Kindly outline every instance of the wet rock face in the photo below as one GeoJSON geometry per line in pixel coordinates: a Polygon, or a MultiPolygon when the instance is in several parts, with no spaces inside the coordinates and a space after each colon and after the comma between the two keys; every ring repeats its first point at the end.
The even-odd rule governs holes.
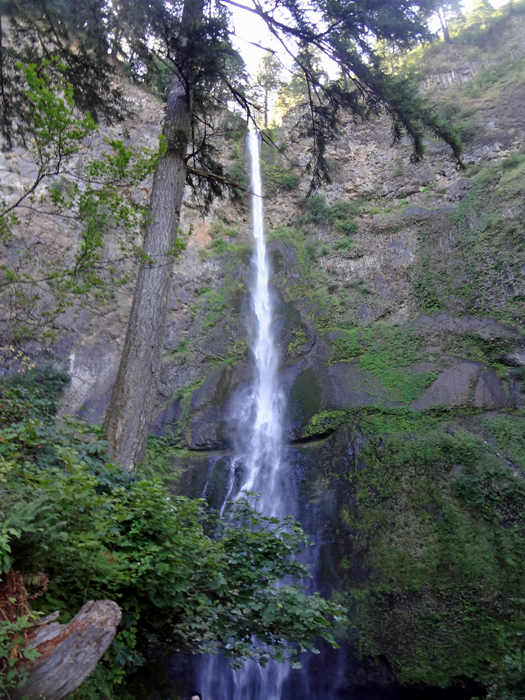
{"type": "MultiPolygon", "coordinates": [[[[280,382],[287,399],[285,434],[287,463],[296,488],[301,523],[318,545],[316,588],[326,594],[335,589],[348,607],[350,623],[343,652],[332,658],[329,651],[307,663],[311,697],[326,697],[326,674],[342,697],[409,697],[424,694],[440,698],[440,688],[460,699],[479,694],[487,665],[501,654],[497,629],[514,616],[509,601],[523,595],[522,512],[525,489],[525,427],[520,411],[525,401],[525,335],[523,231],[523,156],[525,123],[505,85],[500,88],[498,106],[486,99],[476,112],[477,130],[465,151],[466,173],[458,172],[445,149],[430,143],[427,161],[416,166],[409,162],[407,144],[392,148],[386,124],[378,123],[372,129],[347,120],[329,155],[334,161],[333,181],[323,189],[324,208],[314,214],[301,202],[307,183],[290,192],[275,190],[265,203],[269,232],[276,331],[280,352],[280,382]]],[[[193,300],[183,356],[166,357],[165,388],[154,430],[175,435],[189,450],[174,461],[183,471],[178,487],[185,493],[204,496],[220,509],[232,484],[240,483],[240,475],[231,472],[230,449],[235,440],[234,407],[247,390],[254,371],[250,352],[249,299],[250,269],[245,250],[231,248],[212,258],[216,287],[193,300]]],[[[300,163],[308,146],[295,132],[292,114],[279,134],[292,162],[300,163]]],[[[457,80],[446,96],[466,108],[470,103],[457,80]]],[[[291,674],[287,693],[293,698],[305,677],[291,674]]],[[[235,246],[249,241],[246,223],[237,220],[238,231],[235,246]]],[[[522,78],[512,85],[515,97],[525,95],[522,78]]]]}
{"type": "MultiPolygon", "coordinates": [[[[453,413],[449,411],[413,412],[375,406],[372,410],[355,412],[328,435],[286,447],[287,474],[293,481],[300,521],[316,545],[315,588],[325,594],[335,589],[348,610],[350,622],[343,650],[334,655],[326,648],[320,658],[305,658],[310,697],[322,699],[329,667],[332,692],[351,698],[365,688],[374,688],[378,698],[393,692],[406,699],[411,687],[440,698],[440,688],[465,700],[480,690],[487,663],[500,655],[498,628],[513,616],[512,600],[522,589],[525,566],[522,555],[523,525],[522,510],[525,505],[525,418],[494,411],[453,413]]],[[[190,452],[175,461],[184,470],[178,487],[190,495],[204,495],[214,507],[221,508],[233,483],[240,483],[239,475],[231,473],[231,454],[226,451],[212,454],[190,452]]],[[[298,697],[306,676],[294,673],[290,678],[290,697],[298,697]]],[[[304,381],[315,381],[309,372],[304,381]]]]}

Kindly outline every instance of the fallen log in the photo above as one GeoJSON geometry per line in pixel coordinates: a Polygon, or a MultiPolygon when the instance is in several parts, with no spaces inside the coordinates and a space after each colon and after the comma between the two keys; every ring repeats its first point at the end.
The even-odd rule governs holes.
{"type": "Polygon", "coordinates": [[[25,661],[21,664],[28,672],[28,678],[20,690],[10,693],[10,698],[28,698],[28,700],[60,700],[79,687],[82,683],[93,671],[114,637],[122,614],[118,605],[112,601],[88,601],[68,624],[62,625],[55,621],[58,614],[53,614],[41,619],[36,625],[28,630],[27,635],[26,647],[36,648],[40,656],[32,661],[25,661]]]}

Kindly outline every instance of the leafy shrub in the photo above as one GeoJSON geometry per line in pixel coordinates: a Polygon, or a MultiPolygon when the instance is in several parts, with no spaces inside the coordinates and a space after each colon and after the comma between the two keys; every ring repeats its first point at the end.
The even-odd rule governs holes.
{"type": "Polygon", "coordinates": [[[16,621],[0,620],[0,696],[10,698],[10,691],[18,691],[22,689],[28,675],[26,670],[22,667],[17,667],[18,661],[23,660],[31,661],[41,655],[34,649],[25,649],[22,642],[26,630],[34,624],[34,620],[28,615],[19,616],[16,621]]]}
{"type": "Polygon", "coordinates": [[[355,220],[351,219],[344,219],[336,223],[336,227],[339,231],[343,232],[347,235],[353,234],[357,232],[357,224],[355,220]]]}
{"type": "Polygon", "coordinates": [[[275,181],[285,190],[293,190],[297,188],[300,182],[300,176],[295,173],[291,172],[277,172],[274,176],[275,181]]]}
{"type": "Polygon", "coordinates": [[[335,227],[335,228],[348,234],[355,232],[357,229],[357,225],[351,217],[357,212],[357,207],[356,203],[342,200],[335,202],[331,205],[326,204],[324,196],[320,195],[316,195],[306,199],[306,210],[301,219],[302,221],[322,224],[335,227]]]}
{"type": "Polygon", "coordinates": [[[315,223],[326,223],[327,219],[327,207],[324,196],[320,195],[314,195],[306,200],[306,211],[302,218],[307,221],[315,223]]]}
{"type": "Polygon", "coordinates": [[[210,234],[214,237],[221,237],[225,236],[230,237],[237,237],[238,233],[238,229],[232,226],[227,226],[222,220],[218,219],[218,220],[214,222],[210,228],[210,234]]]}
{"type": "MultiPolygon", "coordinates": [[[[90,681],[74,697],[97,698],[105,687],[107,697],[125,697],[123,687],[133,688],[132,675],[144,661],[150,649],[174,648],[198,651],[225,649],[234,666],[248,656],[264,663],[271,658],[282,660],[312,646],[310,637],[320,636],[332,641],[327,615],[341,611],[317,596],[307,598],[295,580],[309,573],[294,557],[308,541],[297,524],[288,518],[283,523],[255,512],[244,499],[234,505],[227,520],[208,510],[205,501],[171,495],[147,465],[142,473],[123,473],[108,457],[101,430],[72,419],[60,427],[55,426],[50,400],[42,388],[0,385],[0,505],[6,537],[0,538],[0,555],[5,573],[13,565],[18,571],[44,571],[49,578],[48,590],[37,602],[42,613],[60,608],[63,622],[72,617],[87,599],[110,599],[118,601],[124,613],[117,637],[90,681]],[[291,582],[277,588],[275,584],[284,577],[291,582]],[[298,642],[296,647],[286,647],[286,640],[298,642]]],[[[5,640],[0,643],[0,655],[9,652],[5,640]]]]}
{"type": "Polygon", "coordinates": [[[70,384],[70,376],[65,372],[50,365],[41,368],[34,368],[21,374],[14,374],[3,379],[5,386],[24,388],[31,391],[40,393],[40,389],[46,397],[53,402],[57,401],[62,390],[70,384]]]}
{"type": "Polygon", "coordinates": [[[307,244],[305,247],[306,254],[309,260],[313,262],[317,260],[317,254],[316,245],[312,244],[307,244]]]}
{"type": "Polygon", "coordinates": [[[215,253],[221,255],[227,252],[231,244],[221,238],[217,238],[212,241],[210,245],[210,249],[215,253]]]}
{"type": "Polygon", "coordinates": [[[454,127],[458,133],[463,143],[469,143],[481,128],[474,122],[474,110],[462,108],[457,102],[450,100],[439,105],[439,114],[447,121],[451,121],[454,127]]]}
{"type": "Polygon", "coordinates": [[[348,250],[354,247],[354,244],[348,239],[338,239],[334,244],[334,250],[338,252],[343,252],[348,250]]]}

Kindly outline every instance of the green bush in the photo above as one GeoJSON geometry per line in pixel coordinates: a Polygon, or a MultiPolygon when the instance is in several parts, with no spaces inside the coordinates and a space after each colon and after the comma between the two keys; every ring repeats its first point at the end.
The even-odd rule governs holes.
{"type": "MultiPolygon", "coordinates": [[[[49,578],[48,590],[34,605],[44,613],[60,609],[62,623],[72,618],[87,599],[109,599],[117,601],[124,613],[118,634],[92,678],[75,694],[75,698],[133,697],[133,675],[144,662],[151,649],[182,649],[198,652],[225,649],[233,666],[250,656],[264,664],[270,657],[282,660],[312,646],[309,638],[320,636],[332,641],[327,615],[340,613],[338,609],[317,596],[307,597],[294,581],[309,573],[295,558],[300,548],[309,542],[296,523],[288,519],[282,523],[255,512],[244,499],[236,502],[226,520],[209,511],[205,502],[171,494],[147,464],[140,473],[124,473],[107,458],[107,445],[100,430],[72,420],[57,428],[45,382],[36,381],[37,388],[0,385],[0,510],[4,517],[0,556],[4,575],[12,566],[23,572],[44,572],[49,578]],[[275,587],[283,577],[288,577],[286,586],[275,587]],[[294,647],[287,646],[286,641],[297,641],[294,647]]],[[[12,638],[4,629],[0,630],[0,658],[8,653],[12,638]]]]}
{"type": "Polygon", "coordinates": [[[65,372],[50,365],[40,368],[34,368],[21,374],[14,374],[3,379],[5,386],[24,388],[34,392],[44,391],[48,400],[53,403],[57,401],[62,390],[70,384],[70,376],[65,372]]]}
{"type": "Polygon", "coordinates": [[[347,235],[353,234],[357,232],[357,224],[355,220],[351,219],[345,219],[337,222],[336,227],[339,231],[343,232],[347,235]]]}
{"type": "Polygon", "coordinates": [[[306,210],[300,219],[305,222],[322,224],[333,227],[348,234],[353,233],[357,230],[357,223],[351,218],[357,211],[357,207],[356,203],[341,200],[327,206],[324,196],[320,195],[314,195],[306,200],[305,206],[306,210]]]}
{"type": "Polygon", "coordinates": [[[35,619],[28,615],[19,616],[16,621],[0,620],[0,696],[10,698],[10,692],[22,689],[28,675],[27,670],[17,665],[20,659],[28,661],[34,660],[41,655],[34,649],[21,649],[20,639],[23,639],[25,631],[34,624],[35,619]]]}
{"type": "Polygon", "coordinates": [[[218,219],[218,220],[214,222],[210,228],[210,234],[214,237],[223,237],[223,236],[236,238],[238,234],[238,229],[232,226],[227,226],[222,220],[218,219]]]}
{"type": "Polygon", "coordinates": [[[305,247],[305,251],[307,256],[309,260],[313,262],[317,260],[317,252],[316,245],[314,244],[307,244],[305,247]]]}
{"type": "Polygon", "coordinates": [[[469,143],[480,129],[480,126],[475,124],[474,113],[471,109],[462,108],[457,102],[450,100],[439,105],[439,112],[443,119],[451,122],[458,133],[463,143],[469,143]]]}
{"type": "Polygon", "coordinates": [[[354,247],[354,244],[348,239],[338,239],[334,244],[334,250],[338,252],[343,252],[348,250],[354,247]]]}
{"type": "Polygon", "coordinates": [[[327,223],[327,207],[324,196],[320,195],[314,195],[306,200],[306,211],[302,218],[305,221],[316,223],[327,223]]]}
{"type": "Polygon", "coordinates": [[[227,252],[231,246],[228,242],[221,238],[217,238],[212,241],[210,245],[210,249],[215,253],[221,255],[227,252]]]}
{"type": "Polygon", "coordinates": [[[295,173],[291,172],[277,172],[273,175],[275,180],[284,190],[293,190],[297,188],[300,182],[300,176],[295,173]]]}

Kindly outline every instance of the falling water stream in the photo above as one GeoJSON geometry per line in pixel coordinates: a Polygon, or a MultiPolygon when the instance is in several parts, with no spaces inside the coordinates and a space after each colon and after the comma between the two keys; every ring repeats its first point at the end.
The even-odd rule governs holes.
{"type": "MultiPolygon", "coordinates": [[[[270,270],[264,233],[262,188],[260,166],[260,137],[257,131],[249,131],[248,144],[251,161],[252,212],[255,249],[253,257],[254,279],[251,293],[255,324],[252,348],[255,362],[255,375],[252,386],[237,408],[237,431],[240,437],[230,472],[232,476],[237,468],[242,470],[241,491],[253,491],[259,494],[258,508],[266,515],[280,517],[286,515],[287,496],[283,487],[283,448],[282,433],[284,398],[278,383],[278,353],[273,331],[273,306],[269,282],[270,270]]],[[[199,681],[204,700],[280,700],[283,684],[290,671],[289,665],[270,662],[263,668],[248,660],[241,670],[234,672],[229,669],[225,660],[219,656],[203,660],[199,681]]],[[[233,480],[231,476],[226,501],[233,496],[233,480]]]]}
{"type": "Polygon", "coordinates": [[[248,135],[248,145],[251,161],[252,211],[255,248],[253,259],[255,278],[252,290],[252,298],[255,321],[255,337],[253,346],[256,374],[251,392],[244,404],[242,415],[243,431],[249,436],[241,453],[236,457],[244,466],[242,490],[257,492],[260,496],[259,508],[267,515],[282,516],[283,500],[279,485],[280,470],[282,465],[282,443],[283,397],[277,380],[278,354],[272,328],[273,312],[269,282],[270,272],[264,232],[262,188],[260,166],[260,138],[258,132],[250,131],[248,135]]]}

